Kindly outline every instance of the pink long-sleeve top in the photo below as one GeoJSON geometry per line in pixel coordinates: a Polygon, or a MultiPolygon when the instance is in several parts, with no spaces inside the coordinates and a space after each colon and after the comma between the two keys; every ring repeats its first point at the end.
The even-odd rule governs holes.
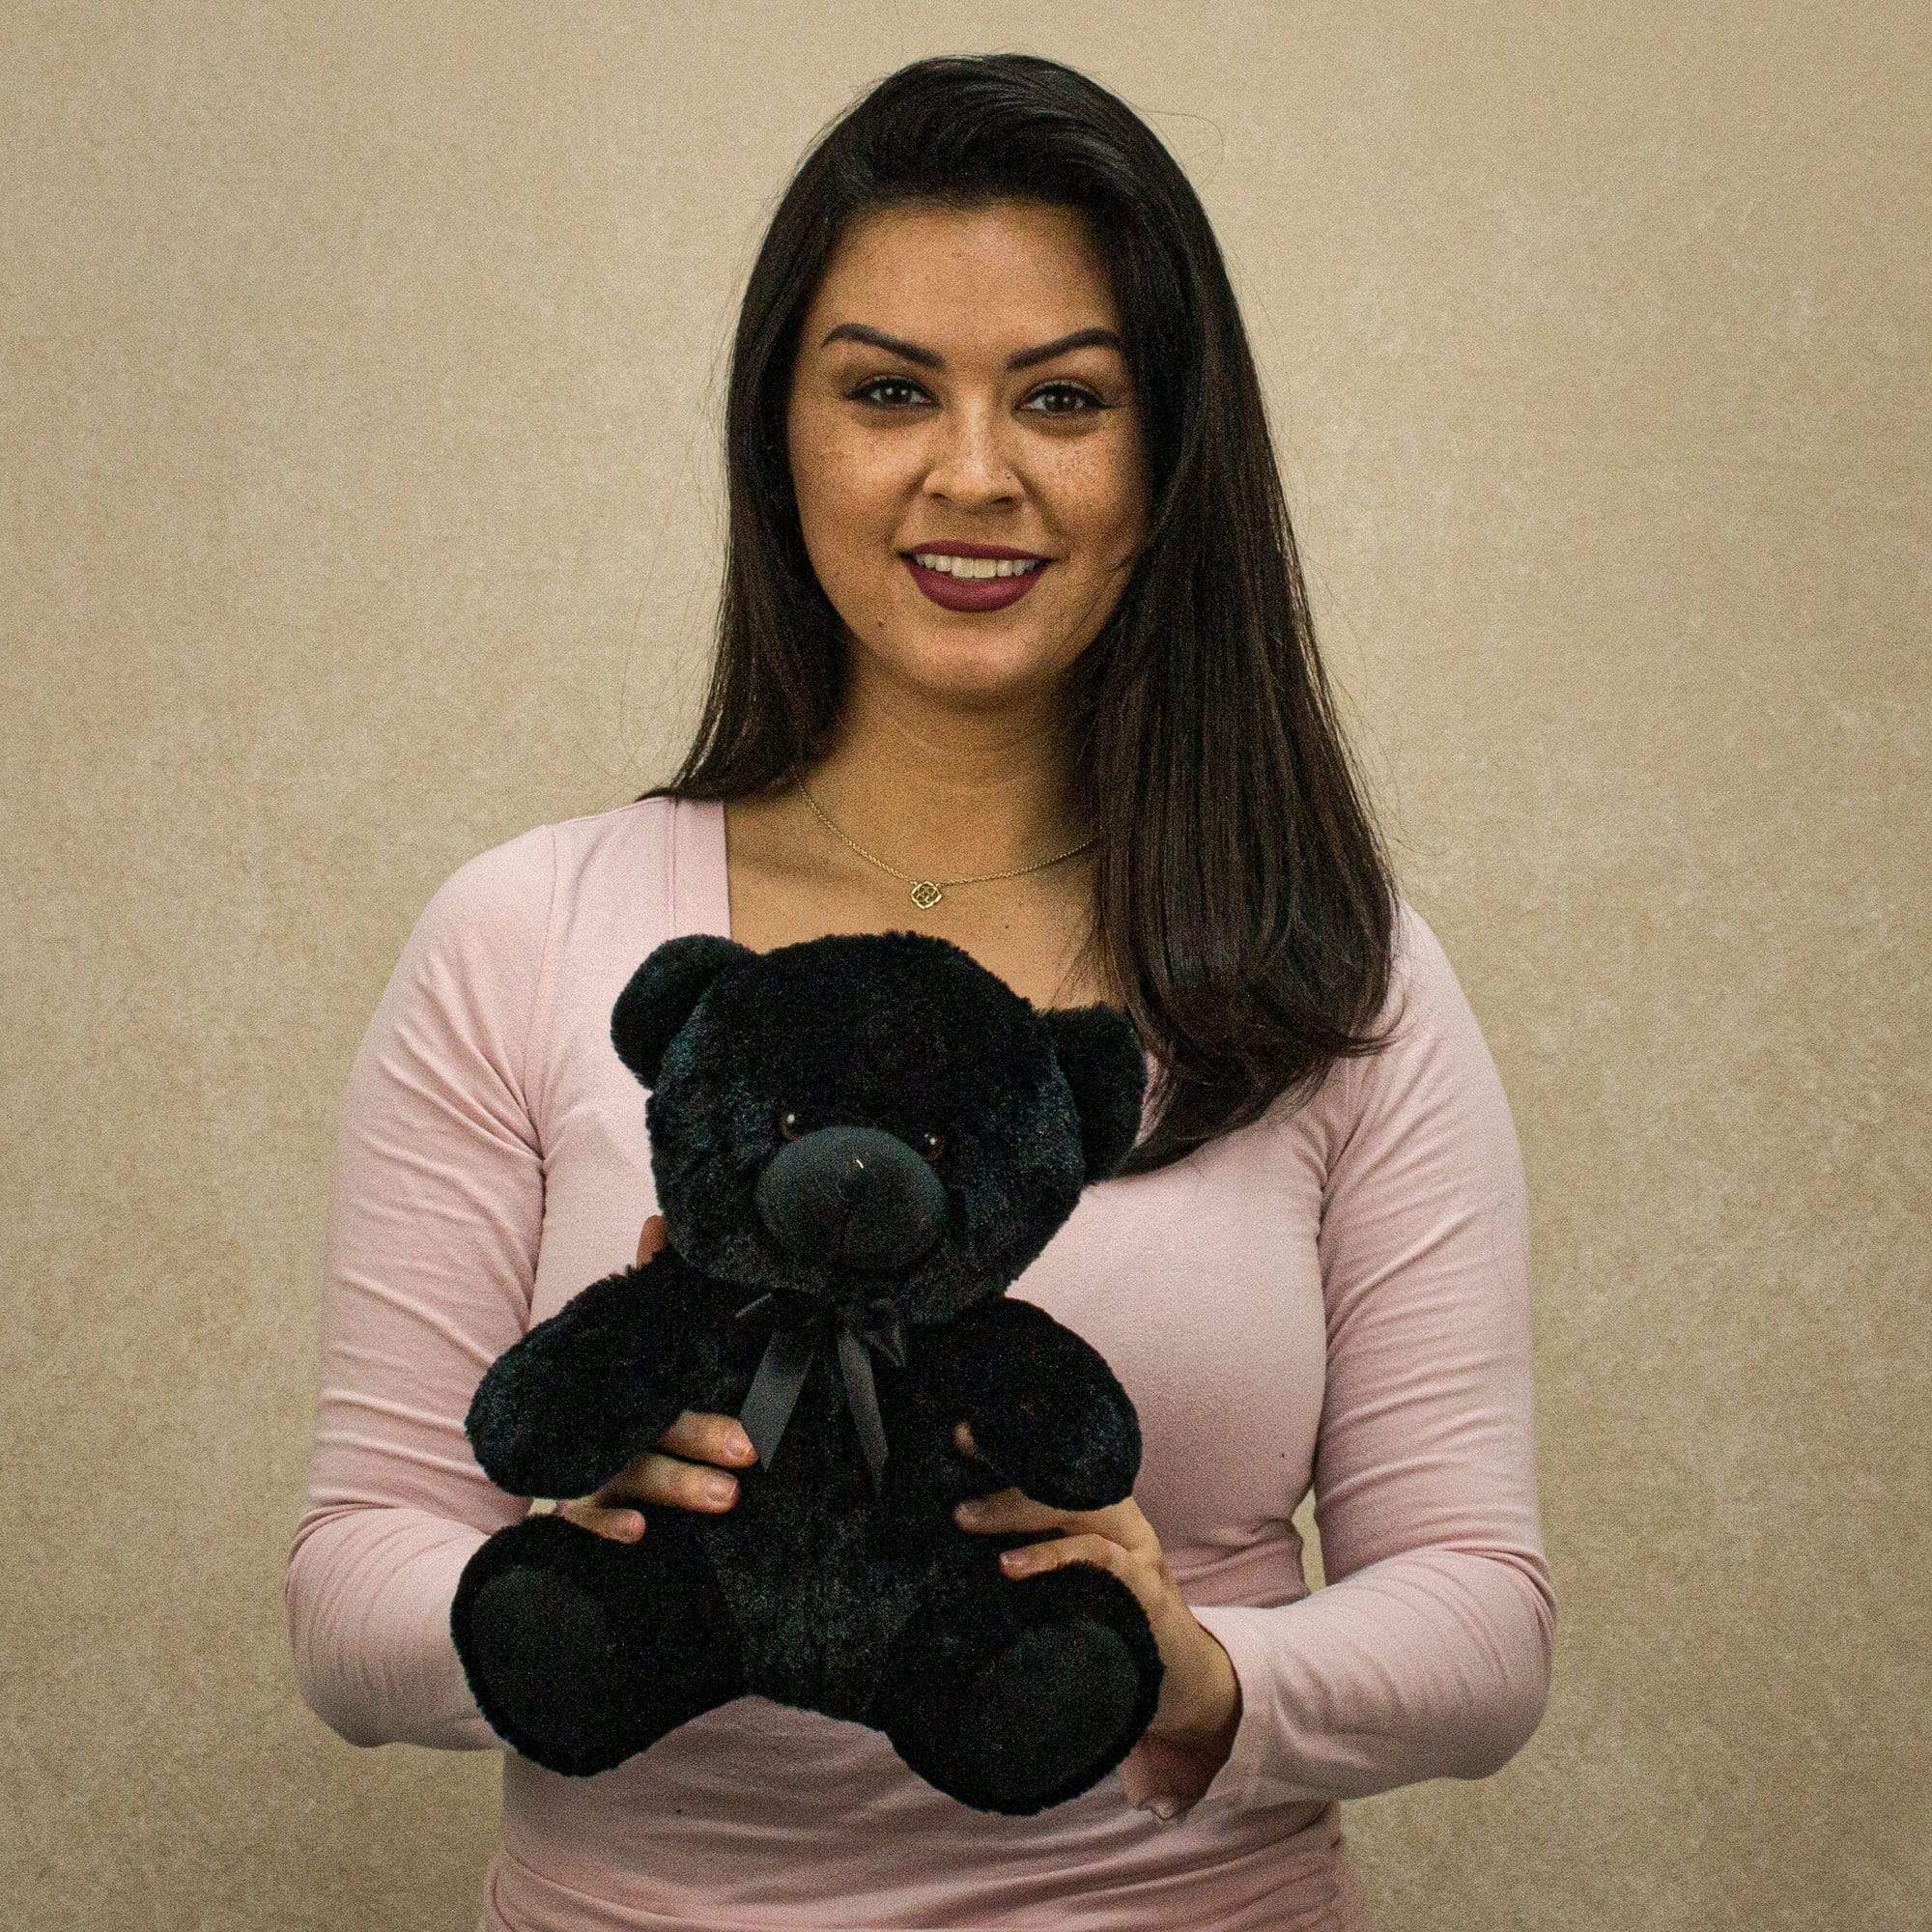
{"type": "Polygon", "coordinates": [[[1039,1305],[1100,1350],[1136,1405],[1144,1440],[1136,1495],[1198,1620],[1225,1646],[1241,1687],[1232,1754],[1211,1765],[1149,1741],[1084,1796],[1028,1818],[977,1812],[925,1785],[873,1730],[751,1696],[711,1712],[604,1775],[558,1776],[509,1750],[475,1708],[450,1636],[449,1606],[460,1571],[483,1539],[528,1510],[482,1474],[463,1431],[471,1393],[494,1359],[589,1283],[634,1261],[641,1221],[657,1208],[639,1087],[609,1042],[611,1009],[632,971],[667,936],[730,932],[723,806],[656,798],[530,830],[470,859],[441,884],[413,926],[353,1063],[341,1116],[322,1288],[319,1411],[306,1496],[287,1560],[286,1604],[295,1667],[306,1704],[346,1742],[502,1751],[502,1837],[484,1877],[481,1925],[493,1932],[901,1932],[901,1928],[1335,1932],[1369,1924],[1338,1803],[1436,1776],[1477,1779],[1502,1767],[1539,1723],[1549,1685],[1556,1604],[1542,1545],[1536,1487],[1525,1193],[1518,1139],[1493,1062],[1438,940],[1404,899],[1395,987],[1404,1031],[1383,1055],[1336,1063],[1310,1102],[1271,1113],[1166,1171],[1096,1183],[1009,1293],[1039,1305]],[[1309,1592],[1293,1514],[1313,1486],[1326,1587],[1309,1592]]]}

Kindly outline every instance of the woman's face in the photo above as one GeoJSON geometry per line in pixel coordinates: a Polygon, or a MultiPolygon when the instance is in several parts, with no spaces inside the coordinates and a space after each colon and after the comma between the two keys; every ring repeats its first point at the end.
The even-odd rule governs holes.
{"type": "Polygon", "coordinates": [[[1143,536],[1146,504],[1140,431],[1105,269],[1079,215],[1059,208],[1009,201],[973,213],[894,209],[855,220],[838,247],[804,322],[788,405],[788,449],[805,543],[820,582],[858,649],[855,675],[875,675],[957,703],[1002,705],[1048,696],[1113,611],[1143,536]],[[1000,609],[957,610],[933,600],[909,555],[953,545],[1000,546],[1044,558],[1018,600],[1000,609]],[[1036,353],[1090,329],[1116,338],[1036,353]]]}

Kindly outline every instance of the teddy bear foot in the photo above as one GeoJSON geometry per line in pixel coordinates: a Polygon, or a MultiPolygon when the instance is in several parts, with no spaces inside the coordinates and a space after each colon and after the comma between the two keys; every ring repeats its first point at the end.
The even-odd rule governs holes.
{"type": "Polygon", "coordinates": [[[486,1720],[517,1752],[566,1776],[587,1776],[611,1769],[637,1750],[636,1723],[623,1698],[612,1693],[622,1663],[609,1619],[599,1605],[564,1578],[538,1570],[506,1571],[484,1583],[469,1604],[468,1637],[471,1687],[486,1720]]]}
{"type": "Polygon", "coordinates": [[[954,1741],[955,1759],[968,1788],[980,1792],[988,1808],[1026,1814],[1094,1782],[1105,1771],[1094,1772],[1135,1700],[1139,1674],[1125,1642],[1104,1625],[1083,1617],[1068,1625],[1029,1631],[979,1672],[966,1693],[954,1741]]]}
{"type": "Polygon", "coordinates": [[[1157,1646],[1137,1599],[1121,1580],[1092,1565],[1069,1565],[1020,1585],[995,1578],[952,1597],[952,1628],[932,1628],[915,1612],[881,1681],[881,1695],[871,1718],[910,1767],[933,1785],[976,1809],[1028,1816],[1086,1792],[1118,1765],[1152,1719],[1163,1671],[1157,1646]]]}
{"type": "Polygon", "coordinates": [[[521,1755],[562,1775],[583,1776],[611,1769],[688,1720],[740,1693],[743,1684],[734,1625],[699,1550],[668,1512],[666,1522],[652,1521],[647,1548],[614,1543],[554,1514],[536,1516],[499,1531],[478,1548],[460,1577],[451,1610],[452,1637],[479,1710],[494,1731],[521,1755]]]}

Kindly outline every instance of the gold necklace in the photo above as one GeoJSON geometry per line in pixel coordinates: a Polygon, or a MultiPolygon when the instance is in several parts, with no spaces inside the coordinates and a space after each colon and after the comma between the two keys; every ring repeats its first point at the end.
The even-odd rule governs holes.
{"type": "Polygon", "coordinates": [[[861,856],[910,886],[912,902],[922,910],[928,909],[942,899],[942,887],[1014,877],[1057,864],[1094,844],[1096,835],[1054,857],[1010,870],[942,881],[916,879],[897,871],[857,844],[829,818],[799,777],[796,781],[809,805],[835,834],[861,856]]]}

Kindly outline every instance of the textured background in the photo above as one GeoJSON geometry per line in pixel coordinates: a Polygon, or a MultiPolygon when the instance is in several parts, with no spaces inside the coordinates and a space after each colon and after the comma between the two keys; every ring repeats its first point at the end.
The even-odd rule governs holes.
{"type": "Polygon", "coordinates": [[[1080,65],[1143,111],[1190,172],[1223,239],[1264,373],[1321,634],[1416,903],[1445,941],[1504,1074],[1530,1170],[1545,1525],[1563,1605],[1553,1699],[1536,1740],[1493,1780],[1412,1786],[1344,1810],[1385,1930],[1918,1928],[1932,1889],[1927,1663],[1927,811],[1928,95],[1918,6],[1088,3],[1035,5],[7,5],[0,16],[0,738],[6,758],[6,1266],[0,1890],[22,1926],[469,1931],[497,1818],[495,1756],[347,1748],[298,1700],[280,1594],[313,1421],[315,1297],[335,1110],[353,1051],[414,914],[458,863],[533,823],[616,805],[665,775],[695,719],[721,549],[717,433],[725,340],[767,207],[810,136],[871,80],[916,55],[1021,46],[1080,65]]]}

